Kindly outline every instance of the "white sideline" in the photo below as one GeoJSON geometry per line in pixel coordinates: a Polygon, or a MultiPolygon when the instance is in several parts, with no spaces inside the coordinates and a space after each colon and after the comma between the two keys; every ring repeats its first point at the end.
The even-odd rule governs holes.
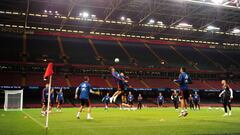
{"type": "Polygon", "coordinates": [[[32,120],[36,123],[43,128],[45,128],[45,126],[40,122],[36,119],[34,118],[29,114],[24,111],[21,111],[26,115],[32,120]]]}

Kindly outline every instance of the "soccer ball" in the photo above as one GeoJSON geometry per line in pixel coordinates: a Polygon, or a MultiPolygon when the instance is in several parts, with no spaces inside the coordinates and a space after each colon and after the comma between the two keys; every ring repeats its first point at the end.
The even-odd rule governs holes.
{"type": "Polygon", "coordinates": [[[116,63],[118,63],[120,61],[119,58],[115,58],[114,61],[116,63]]]}

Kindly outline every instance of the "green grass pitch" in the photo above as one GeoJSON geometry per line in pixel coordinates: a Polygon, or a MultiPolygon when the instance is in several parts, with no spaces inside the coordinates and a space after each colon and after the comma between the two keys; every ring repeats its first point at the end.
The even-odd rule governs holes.
{"type": "Polygon", "coordinates": [[[0,109],[0,135],[240,135],[240,108],[233,108],[232,116],[223,117],[223,110],[214,108],[208,111],[208,108],[204,108],[199,111],[189,111],[189,115],[184,118],[178,118],[178,112],[172,108],[145,108],[142,110],[129,111],[125,110],[120,110],[116,108],[110,108],[108,112],[101,108],[93,108],[92,113],[93,120],[86,120],[86,110],[81,115],[80,120],[75,118],[78,108],[63,108],[62,112],[54,112],[50,114],[49,125],[49,129],[45,131],[44,125],[45,117],[40,115],[40,109],[25,109],[21,112],[6,112],[0,109]]]}

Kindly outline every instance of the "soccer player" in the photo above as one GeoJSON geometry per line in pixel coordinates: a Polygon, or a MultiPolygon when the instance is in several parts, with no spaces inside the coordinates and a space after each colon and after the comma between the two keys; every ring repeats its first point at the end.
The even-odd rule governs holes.
{"type": "Polygon", "coordinates": [[[131,110],[133,106],[133,103],[134,97],[130,91],[127,98],[130,109],[131,110]]]}
{"type": "Polygon", "coordinates": [[[105,106],[105,110],[108,110],[108,106],[110,98],[109,93],[108,93],[103,97],[102,102],[103,102],[105,106]]]}
{"type": "Polygon", "coordinates": [[[78,95],[78,91],[80,91],[80,96],[79,96],[81,103],[81,105],[77,114],[77,118],[80,119],[80,114],[85,106],[89,108],[88,109],[87,119],[94,119],[91,116],[91,105],[89,97],[90,93],[96,94],[100,94],[99,93],[92,91],[91,86],[89,83],[89,78],[88,76],[84,76],[84,82],[83,82],[76,88],[75,95],[75,99],[77,99],[78,95]]]}
{"type": "Polygon", "coordinates": [[[142,102],[143,98],[141,94],[139,94],[138,97],[138,105],[137,109],[142,109],[142,102]]]}
{"type": "Polygon", "coordinates": [[[194,106],[192,94],[190,94],[189,97],[189,103],[190,109],[194,109],[194,106]]]}
{"type": "Polygon", "coordinates": [[[60,92],[57,92],[56,102],[57,104],[57,112],[61,112],[62,104],[64,103],[64,99],[63,95],[62,88],[58,91],[60,92]]]}
{"type": "Polygon", "coordinates": [[[223,89],[223,90],[219,95],[220,98],[221,96],[222,100],[225,113],[223,116],[227,116],[227,115],[231,116],[231,101],[233,98],[233,92],[232,90],[226,81],[227,80],[222,80],[221,83],[223,86],[222,85],[223,89]],[[229,108],[229,112],[227,111],[227,107],[229,108]]]}
{"type": "Polygon", "coordinates": [[[50,94],[50,107],[49,111],[51,114],[52,111],[52,107],[53,109],[55,99],[54,98],[54,89],[51,89],[50,94]]]}
{"type": "Polygon", "coordinates": [[[123,108],[123,106],[128,107],[130,107],[128,103],[127,102],[127,96],[125,92],[121,97],[121,101],[120,110],[124,109],[123,108]]]}
{"type": "Polygon", "coordinates": [[[45,87],[42,91],[42,111],[41,112],[42,116],[45,116],[46,115],[46,111],[48,100],[48,89],[49,85],[48,82],[45,86],[45,87]]]}
{"type": "Polygon", "coordinates": [[[180,99],[176,90],[175,89],[171,96],[171,100],[173,101],[175,109],[178,110],[178,108],[179,104],[178,106],[180,99]]]}
{"type": "Polygon", "coordinates": [[[116,82],[117,86],[117,90],[110,99],[110,103],[115,102],[116,102],[117,97],[121,94],[122,94],[125,89],[126,89],[128,81],[126,79],[125,81],[124,75],[122,72],[121,74],[116,71],[115,68],[112,67],[110,68],[111,70],[112,75],[116,82]]]}
{"type": "Polygon", "coordinates": [[[157,101],[158,107],[162,107],[164,102],[164,98],[161,92],[159,92],[159,96],[157,97],[157,101]]]}
{"type": "Polygon", "coordinates": [[[194,110],[198,110],[196,109],[200,110],[200,97],[196,91],[195,94],[193,96],[194,106],[194,110]]]}
{"type": "Polygon", "coordinates": [[[190,77],[186,72],[186,69],[183,67],[180,68],[180,73],[179,78],[174,80],[174,82],[178,84],[180,89],[180,98],[181,106],[182,110],[179,116],[180,117],[184,116],[184,117],[188,115],[187,108],[187,101],[189,97],[188,83],[189,84],[193,83],[192,82],[191,78],[190,77]]]}

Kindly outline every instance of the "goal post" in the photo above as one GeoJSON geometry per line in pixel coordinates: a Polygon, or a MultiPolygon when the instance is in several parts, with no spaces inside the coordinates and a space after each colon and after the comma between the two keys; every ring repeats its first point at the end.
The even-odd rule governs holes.
{"type": "Polygon", "coordinates": [[[4,90],[5,92],[4,110],[7,111],[22,111],[23,105],[23,90],[4,90]]]}

